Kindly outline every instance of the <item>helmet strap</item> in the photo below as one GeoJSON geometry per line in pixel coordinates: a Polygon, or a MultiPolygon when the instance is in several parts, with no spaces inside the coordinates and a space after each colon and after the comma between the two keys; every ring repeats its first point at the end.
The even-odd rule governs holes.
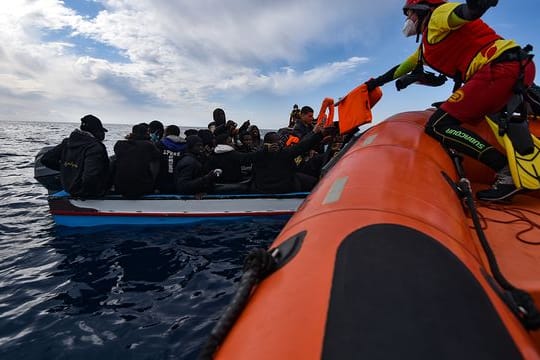
{"type": "Polygon", "coordinates": [[[423,31],[424,21],[428,18],[429,12],[429,11],[420,10],[416,10],[417,17],[418,17],[416,33],[416,43],[418,43],[421,35],[423,31]]]}

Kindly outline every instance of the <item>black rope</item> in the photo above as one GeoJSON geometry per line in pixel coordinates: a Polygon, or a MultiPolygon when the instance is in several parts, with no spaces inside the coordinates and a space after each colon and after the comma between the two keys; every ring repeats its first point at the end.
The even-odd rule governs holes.
{"type": "Polygon", "coordinates": [[[247,257],[244,264],[244,272],[242,276],[236,293],[213,329],[208,339],[203,347],[199,356],[200,360],[212,359],[215,352],[221,344],[245,307],[255,285],[273,272],[277,266],[273,257],[265,249],[254,249],[247,257]]]}
{"type": "Polygon", "coordinates": [[[530,294],[523,290],[517,288],[510,283],[501,272],[494,253],[490,246],[483,230],[481,224],[477,209],[475,205],[470,181],[466,178],[462,164],[462,158],[454,149],[449,149],[449,153],[452,158],[458,174],[460,178],[457,184],[459,192],[465,201],[471,215],[476,233],[488,260],[488,263],[492,274],[497,283],[506,291],[506,296],[502,298],[510,307],[528,331],[529,330],[535,330],[540,328],[540,314],[530,294]]]}

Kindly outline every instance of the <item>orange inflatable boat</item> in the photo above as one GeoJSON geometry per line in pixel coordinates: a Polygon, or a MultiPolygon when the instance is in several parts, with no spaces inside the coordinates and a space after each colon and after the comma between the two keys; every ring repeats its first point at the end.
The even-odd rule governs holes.
{"type": "MultiPolygon", "coordinates": [[[[540,303],[540,197],[537,191],[516,195],[511,203],[499,204],[476,202],[465,195],[463,175],[472,183],[472,193],[491,184],[494,174],[480,163],[466,158],[461,169],[438,142],[424,134],[424,126],[433,109],[422,111],[400,113],[371,128],[358,138],[324,177],[275,240],[270,251],[278,261],[278,267],[249,292],[249,297],[213,354],[218,359],[442,359],[540,359],[540,334],[537,307],[540,303]],[[479,226],[475,227],[475,215],[479,226]]],[[[486,122],[473,129],[494,144],[496,143],[486,122]]],[[[532,133],[540,134],[538,120],[531,123],[532,133]]]]}

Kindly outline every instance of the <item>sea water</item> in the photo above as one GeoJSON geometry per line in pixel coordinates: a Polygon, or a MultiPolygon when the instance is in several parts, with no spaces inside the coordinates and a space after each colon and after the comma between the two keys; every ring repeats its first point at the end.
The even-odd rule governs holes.
{"type": "MultiPolygon", "coordinates": [[[[285,220],[276,220],[202,224],[182,227],[112,227],[88,231],[62,229],[55,226],[48,211],[47,190],[33,179],[34,157],[43,146],[56,145],[79,125],[74,123],[0,122],[0,359],[195,359],[210,331],[234,293],[242,272],[243,259],[252,250],[260,247],[267,248],[284,225],[285,220]]],[[[131,125],[107,125],[106,143],[110,156],[115,142],[129,133],[131,125]]]]}

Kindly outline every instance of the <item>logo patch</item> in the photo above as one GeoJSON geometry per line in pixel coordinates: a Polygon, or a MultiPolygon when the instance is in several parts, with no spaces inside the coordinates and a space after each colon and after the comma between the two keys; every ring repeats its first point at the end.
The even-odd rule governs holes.
{"type": "Polygon", "coordinates": [[[455,92],[449,97],[448,102],[456,103],[462,101],[464,97],[464,94],[462,90],[458,90],[455,92]]]}
{"type": "Polygon", "coordinates": [[[489,49],[482,50],[481,54],[488,60],[490,59],[497,53],[498,49],[496,45],[494,45],[488,48],[489,49]]]}

